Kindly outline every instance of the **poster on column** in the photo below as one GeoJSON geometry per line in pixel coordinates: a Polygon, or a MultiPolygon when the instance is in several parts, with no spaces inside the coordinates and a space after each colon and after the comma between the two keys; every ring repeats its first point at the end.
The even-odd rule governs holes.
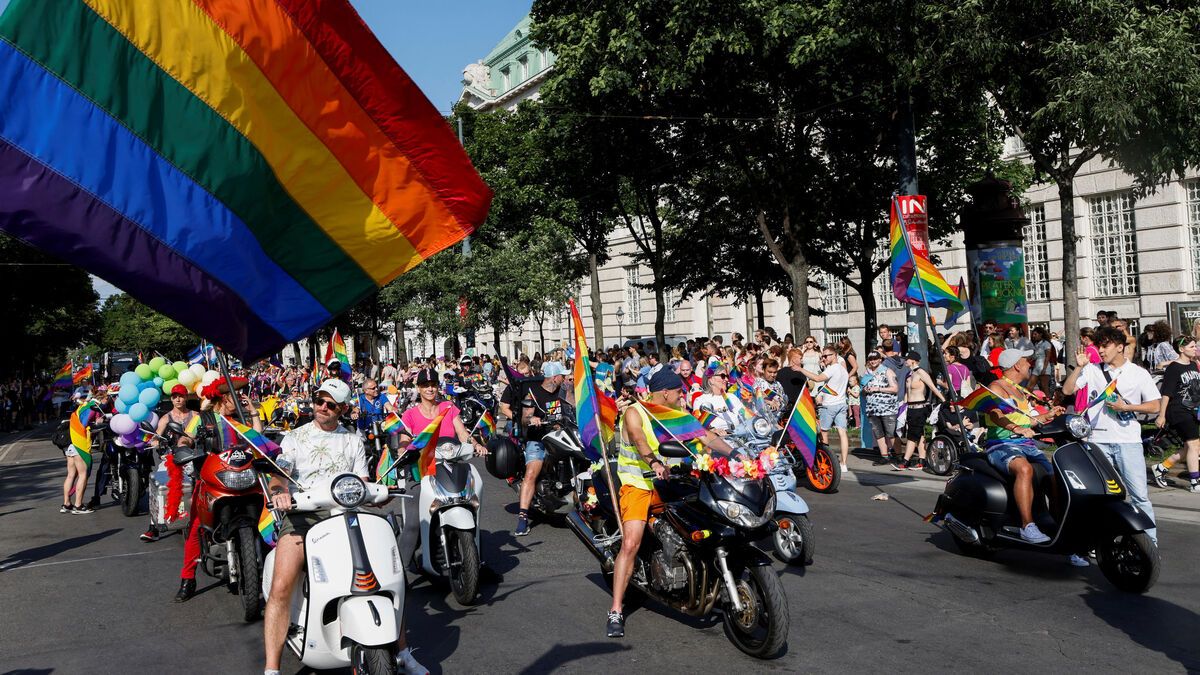
{"type": "Polygon", "coordinates": [[[977,291],[972,298],[972,309],[979,322],[993,322],[997,324],[1022,324],[1027,322],[1027,309],[1023,249],[1020,245],[1010,246],[1003,245],[967,251],[968,265],[972,279],[972,285],[977,291]]]}

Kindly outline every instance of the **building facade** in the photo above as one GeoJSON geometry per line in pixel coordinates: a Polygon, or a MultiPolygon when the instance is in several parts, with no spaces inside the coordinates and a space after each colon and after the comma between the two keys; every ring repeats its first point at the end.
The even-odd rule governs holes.
{"type": "Polygon", "coordinates": [[[513,110],[524,100],[536,100],[538,91],[553,63],[555,57],[549,51],[535,48],[529,36],[531,18],[527,15],[500,41],[484,59],[468,65],[463,70],[463,90],[460,100],[474,109],[485,112],[498,109],[513,110]]]}

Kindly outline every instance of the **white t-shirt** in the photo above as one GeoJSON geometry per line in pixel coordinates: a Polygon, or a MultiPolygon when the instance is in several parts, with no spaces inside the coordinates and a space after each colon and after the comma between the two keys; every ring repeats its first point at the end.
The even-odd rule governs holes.
{"type": "Polygon", "coordinates": [[[340,425],[332,432],[323,431],[314,421],[293,430],[282,440],[280,458],[287,460],[292,466],[293,476],[302,489],[308,489],[339,474],[350,473],[362,477],[369,476],[364,445],[360,436],[340,425]]]}
{"type": "Polygon", "coordinates": [[[826,368],[822,373],[830,378],[820,384],[818,391],[822,394],[821,406],[827,407],[845,405],[847,401],[846,394],[849,376],[847,370],[842,364],[835,362],[826,368]]]}
{"type": "MultiPolygon", "coordinates": [[[[1142,443],[1140,420],[1133,418],[1122,421],[1120,415],[1103,403],[1099,403],[1088,411],[1088,417],[1095,425],[1090,440],[1097,443],[1142,443]]],[[[1135,405],[1158,400],[1161,396],[1149,372],[1137,365],[1128,361],[1119,368],[1112,369],[1101,363],[1117,384],[1116,393],[1128,403],[1135,405]]],[[[1076,385],[1081,388],[1086,385],[1088,400],[1092,400],[1106,388],[1109,382],[1098,364],[1089,364],[1082,369],[1076,385]]]]}
{"type": "Polygon", "coordinates": [[[714,430],[731,430],[735,428],[743,417],[744,406],[737,398],[731,395],[720,396],[716,394],[706,393],[697,397],[692,405],[693,409],[705,409],[718,415],[710,427],[714,430]]]}

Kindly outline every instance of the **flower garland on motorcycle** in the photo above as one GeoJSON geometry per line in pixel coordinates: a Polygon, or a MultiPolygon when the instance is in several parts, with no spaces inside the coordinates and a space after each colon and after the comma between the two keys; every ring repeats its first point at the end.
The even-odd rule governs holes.
{"type": "Polygon", "coordinates": [[[745,458],[739,459],[722,456],[714,456],[711,452],[703,451],[696,455],[692,465],[695,470],[713,473],[722,477],[730,477],[756,479],[764,478],[779,462],[779,452],[775,447],[771,446],[762,451],[756,458],[745,458]]]}

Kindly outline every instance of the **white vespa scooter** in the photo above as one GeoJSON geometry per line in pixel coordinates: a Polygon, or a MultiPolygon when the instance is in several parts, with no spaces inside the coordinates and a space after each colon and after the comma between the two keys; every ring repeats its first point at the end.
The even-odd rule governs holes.
{"type": "MultiPolygon", "coordinates": [[[[383,504],[392,496],[403,496],[404,490],[366,482],[352,474],[340,474],[319,487],[294,494],[294,511],[331,510],[331,516],[312,527],[305,537],[306,567],[295,587],[290,614],[290,626],[286,643],[307,668],[326,669],[352,667],[355,673],[394,673],[396,668],[396,643],[401,630],[406,578],[396,538],[402,527],[391,513],[387,518],[360,510],[362,506],[383,504]]],[[[276,551],[272,550],[264,561],[263,596],[269,598],[276,551]]]]}
{"type": "Polygon", "coordinates": [[[469,461],[474,454],[472,443],[459,443],[456,439],[442,437],[435,448],[435,469],[430,476],[422,476],[419,509],[421,548],[421,568],[431,578],[448,578],[455,601],[464,607],[474,604],[477,598],[480,572],[479,531],[478,515],[482,485],[479,472],[469,461]]]}

